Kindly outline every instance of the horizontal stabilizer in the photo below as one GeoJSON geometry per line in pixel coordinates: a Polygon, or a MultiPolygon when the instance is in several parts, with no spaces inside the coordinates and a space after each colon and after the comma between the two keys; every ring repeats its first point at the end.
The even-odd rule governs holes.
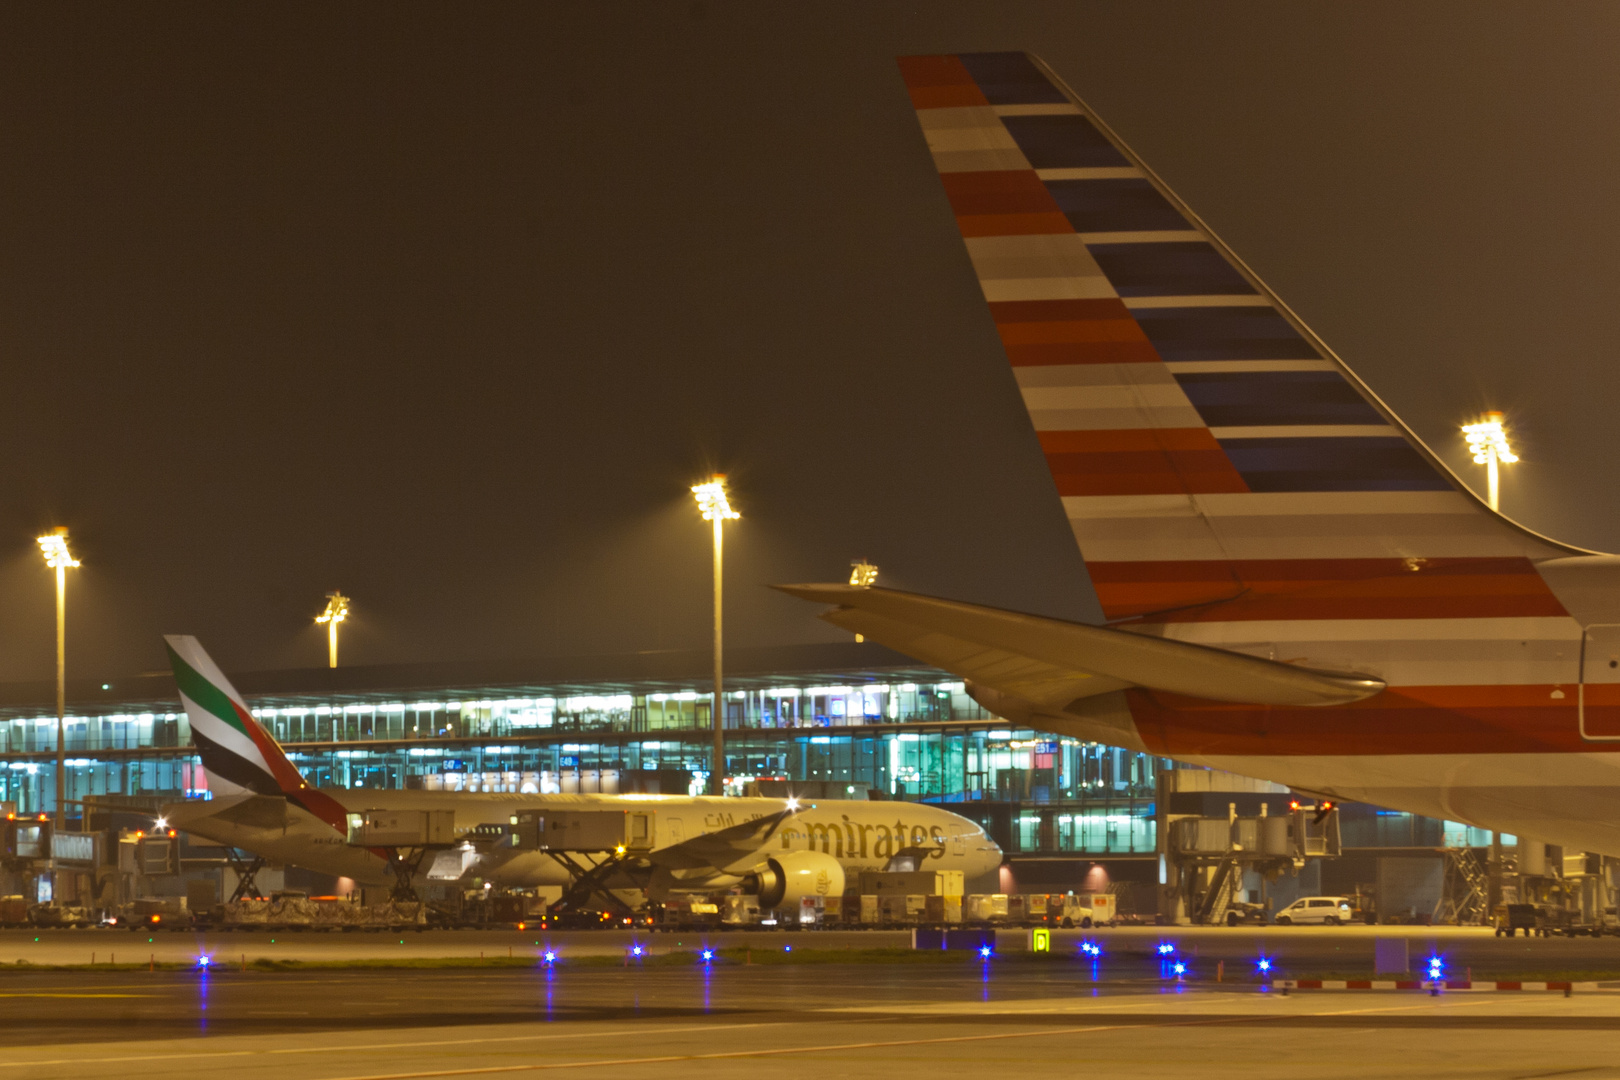
{"type": "Polygon", "coordinates": [[[1370,697],[1385,689],[1382,680],[1365,675],[1319,671],[1229,651],[1115,629],[984,607],[875,587],[863,588],[839,584],[775,585],[779,590],[804,599],[838,606],[821,616],[826,621],[983,685],[1058,709],[1077,699],[1131,687],[1225,702],[1287,706],[1341,705],[1370,697]]]}
{"type": "Polygon", "coordinates": [[[798,805],[789,804],[783,810],[653,851],[645,857],[653,864],[671,871],[720,870],[757,854],[774,836],[783,823],[800,812],[798,805]]]}
{"type": "Polygon", "coordinates": [[[162,812],[164,819],[176,829],[190,829],[207,820],[218,820],[252,828],[285,830],[289,824],[287,800],[283,797],[258,795],[249,792],[207,800],[192,800],[164,806],[162,812]]]}

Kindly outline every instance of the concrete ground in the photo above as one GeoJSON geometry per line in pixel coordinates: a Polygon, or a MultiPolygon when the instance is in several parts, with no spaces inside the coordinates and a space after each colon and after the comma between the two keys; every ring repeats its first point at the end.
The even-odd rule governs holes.
{"type": "Polygon", "coordinates": [[[247,1080],[378,1080],[584,1072],[646,1080],[815,1075],[866,1078],[1092,1074],[1123,1079],[1185,1075],[1211,1080],[1271,1078],[1607,1078],[1620,1077],[1620,993],[1532,993],[1298,992],[1285,996],[1249,985],[1173,984],[1147,979],[1096,985],[1075,961],[980,961],[964,956],[948,963],[485,970],[290,972],[0,972],[0,1080],[98,1075],[141,1078],[209,1073],[247,1080]]]}
{"type": "MultiPolygon", "coordinates": [[[[805,949],[908,947],[909,933],[897,931],[737,932],[631,934],[618,931],[521,932],[514,930],[438,931],[393,933],[351,932],[132,932],[121,930],[0,930],[0,969],[21,961],[44,965],[188,963],[207,953],[223,966],[239,966],[261,958],[329,962],[357,960],[534,957],[551,948],[565,959],[594,955],[622,955],[635,940],[656,952],[691,952],[706,945],[776,951],[789,944],[805,949]]],[[[1160,942],[1173,942],[1195,981],[1245,977],[1261,954],[1272,959],[1279,977],[1372,976],[1375,938],[1405,939],[1413,971],[1434,951],[1445,957],[1448,977],[1504,978],[1573,971],[1620,971],[1620,938],[1495,938],[1490,930],[1475,927],[1345,927],[1121,928],[1094,931],[1054,931],[1053,952],[1073,957],[1081,940],[1093,940],[1104,948],[1103,980],[1156,974],[1144,966],[1160,942]]],[[[998,950],[1017,953],[1027,944],[1028,931],[1002,930],[998,936],[998,950]]]]}

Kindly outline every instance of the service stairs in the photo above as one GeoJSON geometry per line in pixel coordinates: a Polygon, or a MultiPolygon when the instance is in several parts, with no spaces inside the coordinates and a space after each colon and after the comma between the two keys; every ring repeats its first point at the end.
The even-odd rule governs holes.
{"type": "Polygon", "coordinates": [[[1240,862],[1234,857],[1228,857],[1217,865],[1209,886],[1202,896],[1194,916],[1194,922],[1205,925],[1217,925],[1223,923],[1237,890],[1241,887],[1242,869],[1240,862]]]}
{"type": "Polygon", "coordinates": [[[1488,874],[1472,848],[1451,848],[1445,850],[1445,886],[1434,912],[1433,921],[1440,924],[1475,925],[1485,921],[1488,892],[1488,874]]]}

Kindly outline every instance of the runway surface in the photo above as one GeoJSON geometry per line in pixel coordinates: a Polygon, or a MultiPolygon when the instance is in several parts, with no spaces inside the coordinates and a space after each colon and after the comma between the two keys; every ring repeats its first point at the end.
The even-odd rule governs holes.
{"type": "MultiPolygon", "coordinates": [[[[909,932],[893,931],[737,932],[631,934],[617,931],[558,932],[499,930],[376,933],[307,932],[131,932],[119,930],[0,930],[0,970],[19,961],[43,965],[190,963],[203,954],[235,967],[261,959],[333,963],[386,960],[535,958],[550,948],[566,960],[592,956],[621,957],[634,941],[655,953],[688,952],[707,946],[775,951],[789,944],[812,950],[909,947],[909,932]]],[[[1620,974],[1620,938],[1497,938],[1482,928],[1345,926],[1341,927],[1121,928],[1086,931],[1053,931],[1053,949],[1056,954],[1074,956],[1081,941],[1097,941],[1111,960],[1138,962],[1153,958],[1159,943],[1173,943],[1195,979],[1213,979],[1216,963],[1241,973],[1262,954],[1274,960],[1280,977],[1370,977],[1374,972],[1374,941],[1379,938],[1405,939],[1414,972],[1431,953],[1443,955],[1449,974],[1484,979],[1594,970],[1620,974]]],[[[1028,930],[1005,929],[998,934],[998,951],[1019,952],[1027,945],[1028,930]]]]}
{"type": "Polygon", "coordinates": [[[519,970],[283,972],[1,972],[0,1079],[100,1075],[141,1078],[213,1073],[251,1080],[415,1080],[432,1077],[595,1073],[627,1078],[750,1078],[765,1072],[865,1078],[1094,1074],[1123,1078],[1193,1075],[1203,1078],[1370,1077],[1619,1078],[1620,993],[1529,993],[1299,992],[1285,996],[1246,984],[1178,984],[1149,979],[1096,985],[1086,965],[1068,961],[962,959],[933,964],[671,967],[531,967],[519,970]]]}

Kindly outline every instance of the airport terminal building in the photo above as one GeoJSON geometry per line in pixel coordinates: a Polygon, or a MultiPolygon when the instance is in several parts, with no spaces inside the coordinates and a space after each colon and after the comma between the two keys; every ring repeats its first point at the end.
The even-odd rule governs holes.
{"type": "MultiPolygon", "coordinates": [[[[1159,874],[1165,814],[1256,813],[1260,803],[1284,813],[1288,791],[1262,782],[1206,783],[1160,758],[1011,725],[973,701],[955,677],[872,643],[847,643],[729,650],[725,698],[727,791],[798,792],[825,797],[864,797],[937,803],[980,823],[1010,857],[1006,878],[1024,887],[1076,888],[1102,864],[1111,880],[1150,882],[1159,874]]],[[[673,651],[613,656],[300,670],[231,674],[256,715],[314,785],[355,789],[689,793],[705,791],[711,743],[708,652],[673,651]]],[[[86,797],[123,797],[146,804],[210,796],[171,677],[154,673],[112,684],[70,685],[65,754],[69,818],[86,797]]],[[[55,711],[52,685],[0,686],[0,799],[26,813],[54,810],[55,711]]],[[[1436,860],[1438,851],[1486,846],[1489,834],[1467,826],[1353,806],[1342,815],[1345,850],[1436,860]]],[[[1345,873],[1363,879],[1380,872],[1364,867],[1345,873]]]]}

